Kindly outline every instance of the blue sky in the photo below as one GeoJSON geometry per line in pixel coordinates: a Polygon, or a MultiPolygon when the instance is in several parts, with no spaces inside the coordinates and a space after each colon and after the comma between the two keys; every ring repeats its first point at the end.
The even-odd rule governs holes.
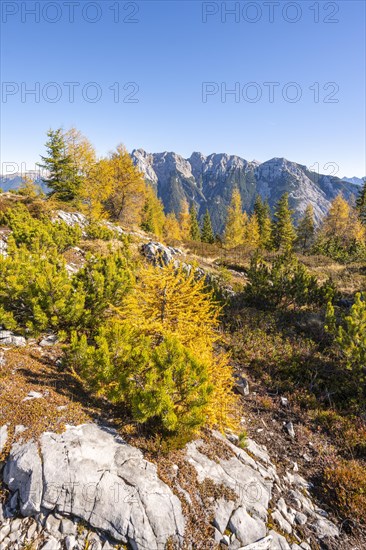
{"type": "Polygon", "coordinates": [[[45,134],[49,128],[75,126],[90,138],[102,156],[122,141],[129,150],[141,147],[151,152],[174,151],[188,157],[195,150],[205,154],[225,152],[263,161],[280,155],[323,172],[336,172],[338,176],[362,176],[366,174],[365,153],[365,1],[319,2],[303,0],[296,2],[258,2],[145,1],[137,2],[106,0],[95,2],[80,0],[76,2],[9,2],[2,0],[1,67],[2,88],[1,105],[1,163],[24,163],[27,169],[32,169],[44,150],[45,134]],[[238,6],[239,11],[231,15],[227,12],[238,6]],[[70,101],[71,88],[74,87],[74,100],[70,101]],[[34,88],[37,94],[26,93],[34,88]],[[235,89],[235,94],[224,93],[235,89]]]}

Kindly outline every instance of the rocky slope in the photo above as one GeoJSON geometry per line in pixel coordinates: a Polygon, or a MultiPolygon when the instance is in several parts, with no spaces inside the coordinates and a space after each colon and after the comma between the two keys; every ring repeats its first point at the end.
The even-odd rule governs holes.
{"type": "MultiPolygon", "coordinates": [[[[335,549],[341,544],[339,527],[327,518],[327,512],[318,507],[311,494],[311,484],[300,475],[296,463],[276,464],[265,447],[248,438],[243,440],[233,433],[203,432],[200,437],[179,451],[143,454],[137,439],[122,437],[110,411],[97,413],[88,395],[82,408],[79,403],[82,392],[62,369],[61,350],[54,335],[46,335],[36,340],[18,336],[9,331],[0,331],[0,398],[4,404],[0,418],[0,469],[2,486],[0,490],[0,550],[108,550],[122,547],[137,550],[189,549],[304,550],[322,548],[335,549]]],[[[186,261],[183,251],[155,243],[142,243],[141,251],[152,262],[186,261]]],[[[84,225],[81,214],[58,211],[56,215],[67,223],[84,225]]],[[[243,401],[243,414],[250,387],[242,376],[237,382],[237,390],[243,401]]],[[[292,424],[288,423],[283,431],[290,442],[295,438],[292,424]]],[[[70,271],[77,269],[77,264],[70,264],[70,271]]]]}
{"type": "Polygon", "coordinates": [[[244,208],[251,212],[257,194],[268,200],[271,209],[284,192],[289,192],[290,204],[294,210],[296,219],[302,214],[309,203],[313,205],[316,221],[319,222],[328,209],[331,202],[340,191],[347,200],[352,200],[352,196],[357,194],[359,187],[350,182],[343,181],[339,178],[312,172],[305,166],[280,158],[275,158],[262,163],[255,161],[250,162],[240,157],[226,154],[213,154],[205,156],[195,151],[188,160],[173,152],[150,154],[141,149],[132,151],[133,161],[145,175],[146,179],[154,186],[163,202],[167,212],[174,211],[179,214],[181,201],[186,198],[190,204],[195,203],[201,217],[207,208],[210,212],[215,232],[221,232],[224,226],[227,207],[234,187],[238,185],[244,208]]]}
{"type": "MultiPolygon", "coordinates": [[[[187,445],[183,452],[183,461],[192,468],[200,489],[188,491],[180,485],[180,469],[185,469],[182,464],[172,464],[168,475],[169,485],[158,478],[156,465],[144,459],[140,450],[128,444],[111,429],[93,424],[77,426],[68,426],[64,433],[45,432],[36,440],[13,442],[3,472],[3,480],[9,491],[8,498],[0,511],[0,547],[5,550],[19,550],[32,542],[35,549],[50,550],[91,548],[95,550],[115,548],[122,543],[136,550],[162,550],[166,548],[220,548],[256,550],[287,550],[308,549],[337,540],[340,534],[337,526],[326,518],[326,512],[318,508],[310,498],[309,483],[297,473],[289,471],[280,478],[265,448],[248,439],[244,450],[236,445],[239,439],[229,434],[232,443],[219,433],[211,432],[212,448],[201,438],[187,445]],[[209,521],[211,538],[204,546],[189,543],[189,509],[194,499],[202,502],[201,506],[210,508],[207,516],[202,509],[200,520],[209,521]],[[213,492],[204,505],[208,488],[213,492]],[[219,448],[215,455],[211,449],[219,448]]],[[[7,443],[7,426],[2,426],[0,443],[2,447],[7,443]]],[[[17,433],[23,433],[26,427],[18,426],[17,433]]]]}

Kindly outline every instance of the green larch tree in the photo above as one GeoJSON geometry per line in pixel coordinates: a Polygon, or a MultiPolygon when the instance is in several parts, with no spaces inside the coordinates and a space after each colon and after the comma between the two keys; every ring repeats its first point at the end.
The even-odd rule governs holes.
{"type": "Polygon", "coordinates": [[[202,242],[211,243],[211,244],[215,241],[212,226],[211,218],[208,209],[206,209],[205,215],[204,215],[202,228],[201,237],[202,242]]]}
{"type": "Polygon", "coordinates": [[[296,237],[296,233],[292,219],[292,212],[289,207],[289,194],[285,192],[276,204],[272,228],[272,237],[274,248],[278,250],[291,250],[296,237]]]}

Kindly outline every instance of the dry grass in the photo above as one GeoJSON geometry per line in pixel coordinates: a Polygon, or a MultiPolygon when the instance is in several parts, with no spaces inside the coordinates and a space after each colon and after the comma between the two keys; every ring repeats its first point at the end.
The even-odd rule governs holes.
{"type": "Polygon", "coordinates": [[[64,379],[61,372],[57,379],[54,367],[49,359],[42,357],[41,352],[28,349],[6,350],[5,355],[5,365],[0,367],[0,425],[7,424],[10,435],[9,442],[14,434],[16,426],[26,426],[26,430],[14,437],[25,440],[38,437],[42,432],[50,430],[60,432],[64,430],[66,424],[78,424],[91,421],[91,417],[78,401],[73,401],[70,395],[64,395],[60,389],[64,379]],[[42,394],[43,398],[24,400],[32,390],[42,394]]]}

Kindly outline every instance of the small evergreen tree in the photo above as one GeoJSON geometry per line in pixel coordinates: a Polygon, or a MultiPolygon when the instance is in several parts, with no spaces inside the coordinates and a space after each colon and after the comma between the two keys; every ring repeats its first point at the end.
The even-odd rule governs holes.
{"type": "Polygon", "coordinates": [[[224,243],[226,247],[233,248],[243,243],[244,239],[244,234],[245,220],[243,216],[241,198],[239,190],[236,187],[233,192],[231,202],[227,210],[226,224],[224,234],[224,243]]]}
{"type": "Polygon", "coordinates": [[[190,209],[190,239],[193,241],[200,241],[201,238],[199,225],[198,223],[197,212],[194,204],[193,203],[190,209]]]}
{"type": "Polygon", "coordinates": [[[285,192],[276,204],[272,229],[272,237],[274,248],[278,250],[283,250],[287,251],[291,250],[296,237],[296,234],[292,219],[292,212],[289,207],[289,194],[285,192]]]}
{"type": "Polygon", "coordinates": [[[51,190],[50,195],[55,195],[59,200],[68,201],[75,199],[78,194],[81,183],[81,180],[75,172],[73,162],[71,156],[66,153],[66,145],[62,129],[60,128],[56,130],[49,130],[47,134],[48,138],[46,145],[48,156],[41,156],[43,163],[38,165],[48,171],[48,177],[42,179],[51,190]]]}
{"type": "MultiPolygon", "coordinates": [[[[342,323],[337,328],[336,316],[335,318],[334,308],[330,302],[328,305],[326,327],[328,331],[334,333],[336,337],[336,341],[340,348],[347,362],[347,368],[353,372],[358,383],[363,383],[366,379],[366,294],[356,293],[355,302],[351,309],[349,315],[345,316],[342,323]]],[[[359,386],[362,391],[362,384],[359,386]]]]}
{"type": "Polygon", "coordinates": [[[366,179],[365,177],[364,182],[364,183],[359,192],[356,202],[356,206],[358,211],[359,219],[360,219],[362,224],[366,226],[366,179]]]}
{"type": "Polygon", "coordinates": [[[309,204],[307,207],[303,216],[300,220],[297,229],[297,243],[301,250],[304,252],[309,249],[313,243],[315,232],[314,211],[312,205],[309,204]]]}
{"type": "Polygon", "coordinates": [[[269,206],[267,201],[263,202],[260,196],[257,195],[254,206],[254,214],[256,215],[259,227],[260,237],[260,246],[265,249],[270,249],[271,243],[271,215],[269,206]]]}
{"type": "Polygon", "coordinates": [[[202,228],[201,237],[202,242],[209,243],[213,244],[214,240],[214,236],[212,228],[211,218],[208,210],[207,208],[203,219],[203,224],[202,228]]]}

